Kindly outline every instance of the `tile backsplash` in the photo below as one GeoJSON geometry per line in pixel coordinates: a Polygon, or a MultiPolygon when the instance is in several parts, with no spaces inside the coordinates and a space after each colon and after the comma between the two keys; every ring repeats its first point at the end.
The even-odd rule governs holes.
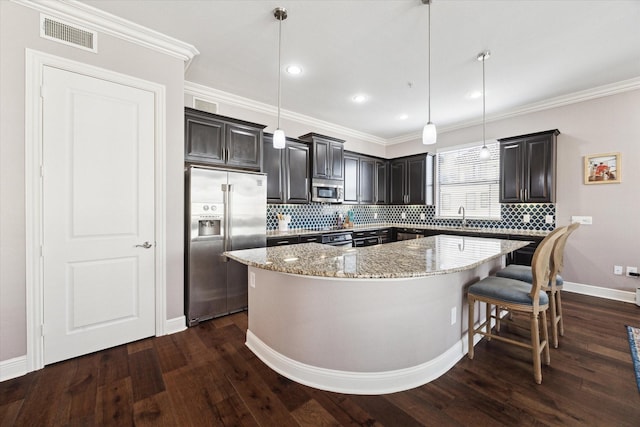
{"type": "MultiPolygon", "coordinates": [[[[339,212],[346,216],[348,211],[353,211],[355,225],[363,225],[381,223],[414,224],[449,226],[461,226],[461,218],[435,218],[435,206],[413,205],[347,205],[320,203],[308,204],[267,204],[267,230],[274,230],[278,228],[277,213],[291,215],[290,229],[322,229],[336,226],[339,212]],[[402,213],[407,217],[402,219],[402,213]],[[424,213],[424,219],[420,218],[424,213]]],[[[554,230],[556,221],[555,214],[555,204],[501,204],[501,220],[483,220],[467,219],[468,227],[547,231],[554,230]],[[531,218],[528,223],[523,223],[523,217],[526,213],[531,218]],[[546,223],[547,216],[551,216],[552,220],[551,224],[546,223]]]]}

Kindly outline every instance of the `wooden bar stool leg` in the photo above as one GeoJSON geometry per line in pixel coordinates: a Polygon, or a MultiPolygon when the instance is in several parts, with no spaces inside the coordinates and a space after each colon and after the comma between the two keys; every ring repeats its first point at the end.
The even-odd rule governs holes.
{"type": "Polygon", "coordinates": [[[559,334],[560,336],[564,336],[563,316],[562,313],[561,292],[560,290],[557,290],[556,295],[556,304],[558,312],[557,318],[559,329],[559,334]]]}
{"type": "Polygon", "coordinates": [[[549,292],[549,299],[550,305],[549,309],[551,314],[550,313],[551,323],[551,329],[553,341],[554,348],[558,348],[558,336],[557,317],[556,300],[555,295],[557,293],[549,292]]]}
{"type": "Polygon", "coordinates": [[[487,334],[487,340],[490,341],[491,339],[491,335],[490,337],[491,331],[491,305],[490,303],[486,303],[486,317],[487,321],[485,329],[487,334]]]}
{"type": "Polygon", "coordinates": [[[473,359],[474,355],[474,337],[475,333],[474,326],[474,307],[475,303],[474,299],[470,296],[468,296],[468,302],[469,306],[468,313],[468,355],[469,359],[473,359]]]}
{"type": "Polygon", "coordinates": [[[537,313],[531,313],[531,343],[533,360],[534,378],[537,384],[541,384],[542,380],[541,365],[539,326],[539,321],[537,313]]]}
{"type": "Polygon", "coordinates": [[[546,311],[542,311],[542,320],[543,336],[544,340],[543,341],[544,345],[543,350],[545,354],[544,355],[545,364],[550,366],[550,354],[547,323],[547,318],[546,311]]]}

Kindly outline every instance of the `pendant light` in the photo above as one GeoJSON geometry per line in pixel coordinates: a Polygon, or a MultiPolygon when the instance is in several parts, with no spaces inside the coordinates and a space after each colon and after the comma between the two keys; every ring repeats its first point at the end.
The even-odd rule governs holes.
{"type": "Polygon", "coordinates": [[[423,127],[422,141],[424,145],[431,145],[437,143],[437,133],[435,124],[431,122],[431,89],[430,85],[431,69],[431,20],[430,18],[431,0],[422,0],[422,3],[428,5],[428,123],[423,127]]]}
{"type": "Polygon", "coordinates": [[[275,18],[279,21],[278,46],[278,96],[277,127],[273,135],[273,147],[277,149],[284,149],[286,144],[285,133],[280,127],[281,103],[281,55],[282,33],[282,21],[287,18],[287,9],[279,7],[274,9],[273,13],[275,18]]]}
{"type": "Polygon", "coordinates": [[[487,50],[478,54],[477,60],[482,62],[482,68],[483,82],[482,80],[483,87],[482,91],[483,109],[483,124],[482,122],[483,130],[483,145],[480,151],[479,157],[481,160],[485,160],[490,159],[491,155],[490,151],[486,145],[485,129],[486,115],[485,89],[485,61],[490,58],[491,53],[487,50]]]}

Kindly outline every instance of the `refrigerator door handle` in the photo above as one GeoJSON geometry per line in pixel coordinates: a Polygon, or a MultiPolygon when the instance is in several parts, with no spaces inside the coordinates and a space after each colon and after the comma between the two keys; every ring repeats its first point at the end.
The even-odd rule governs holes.
{"type": "Polygon", "coordinates": [[[224,197],[224,230],[223,251],[229,251],[230,233],[230,200],[231,184],[222,184],[222,189],[224,197]]]}

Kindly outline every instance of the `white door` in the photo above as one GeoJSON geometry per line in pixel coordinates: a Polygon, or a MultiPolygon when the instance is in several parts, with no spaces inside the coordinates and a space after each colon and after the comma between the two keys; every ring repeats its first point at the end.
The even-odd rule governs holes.
{"type": "Polygon", "coordinates": [[[154,93],[51,67],[44,67],[43,80],[42,152],[43,156],[43,232],[44,360],[47,364],[154,335],[155,331],[154,219],[154,93]]]}

